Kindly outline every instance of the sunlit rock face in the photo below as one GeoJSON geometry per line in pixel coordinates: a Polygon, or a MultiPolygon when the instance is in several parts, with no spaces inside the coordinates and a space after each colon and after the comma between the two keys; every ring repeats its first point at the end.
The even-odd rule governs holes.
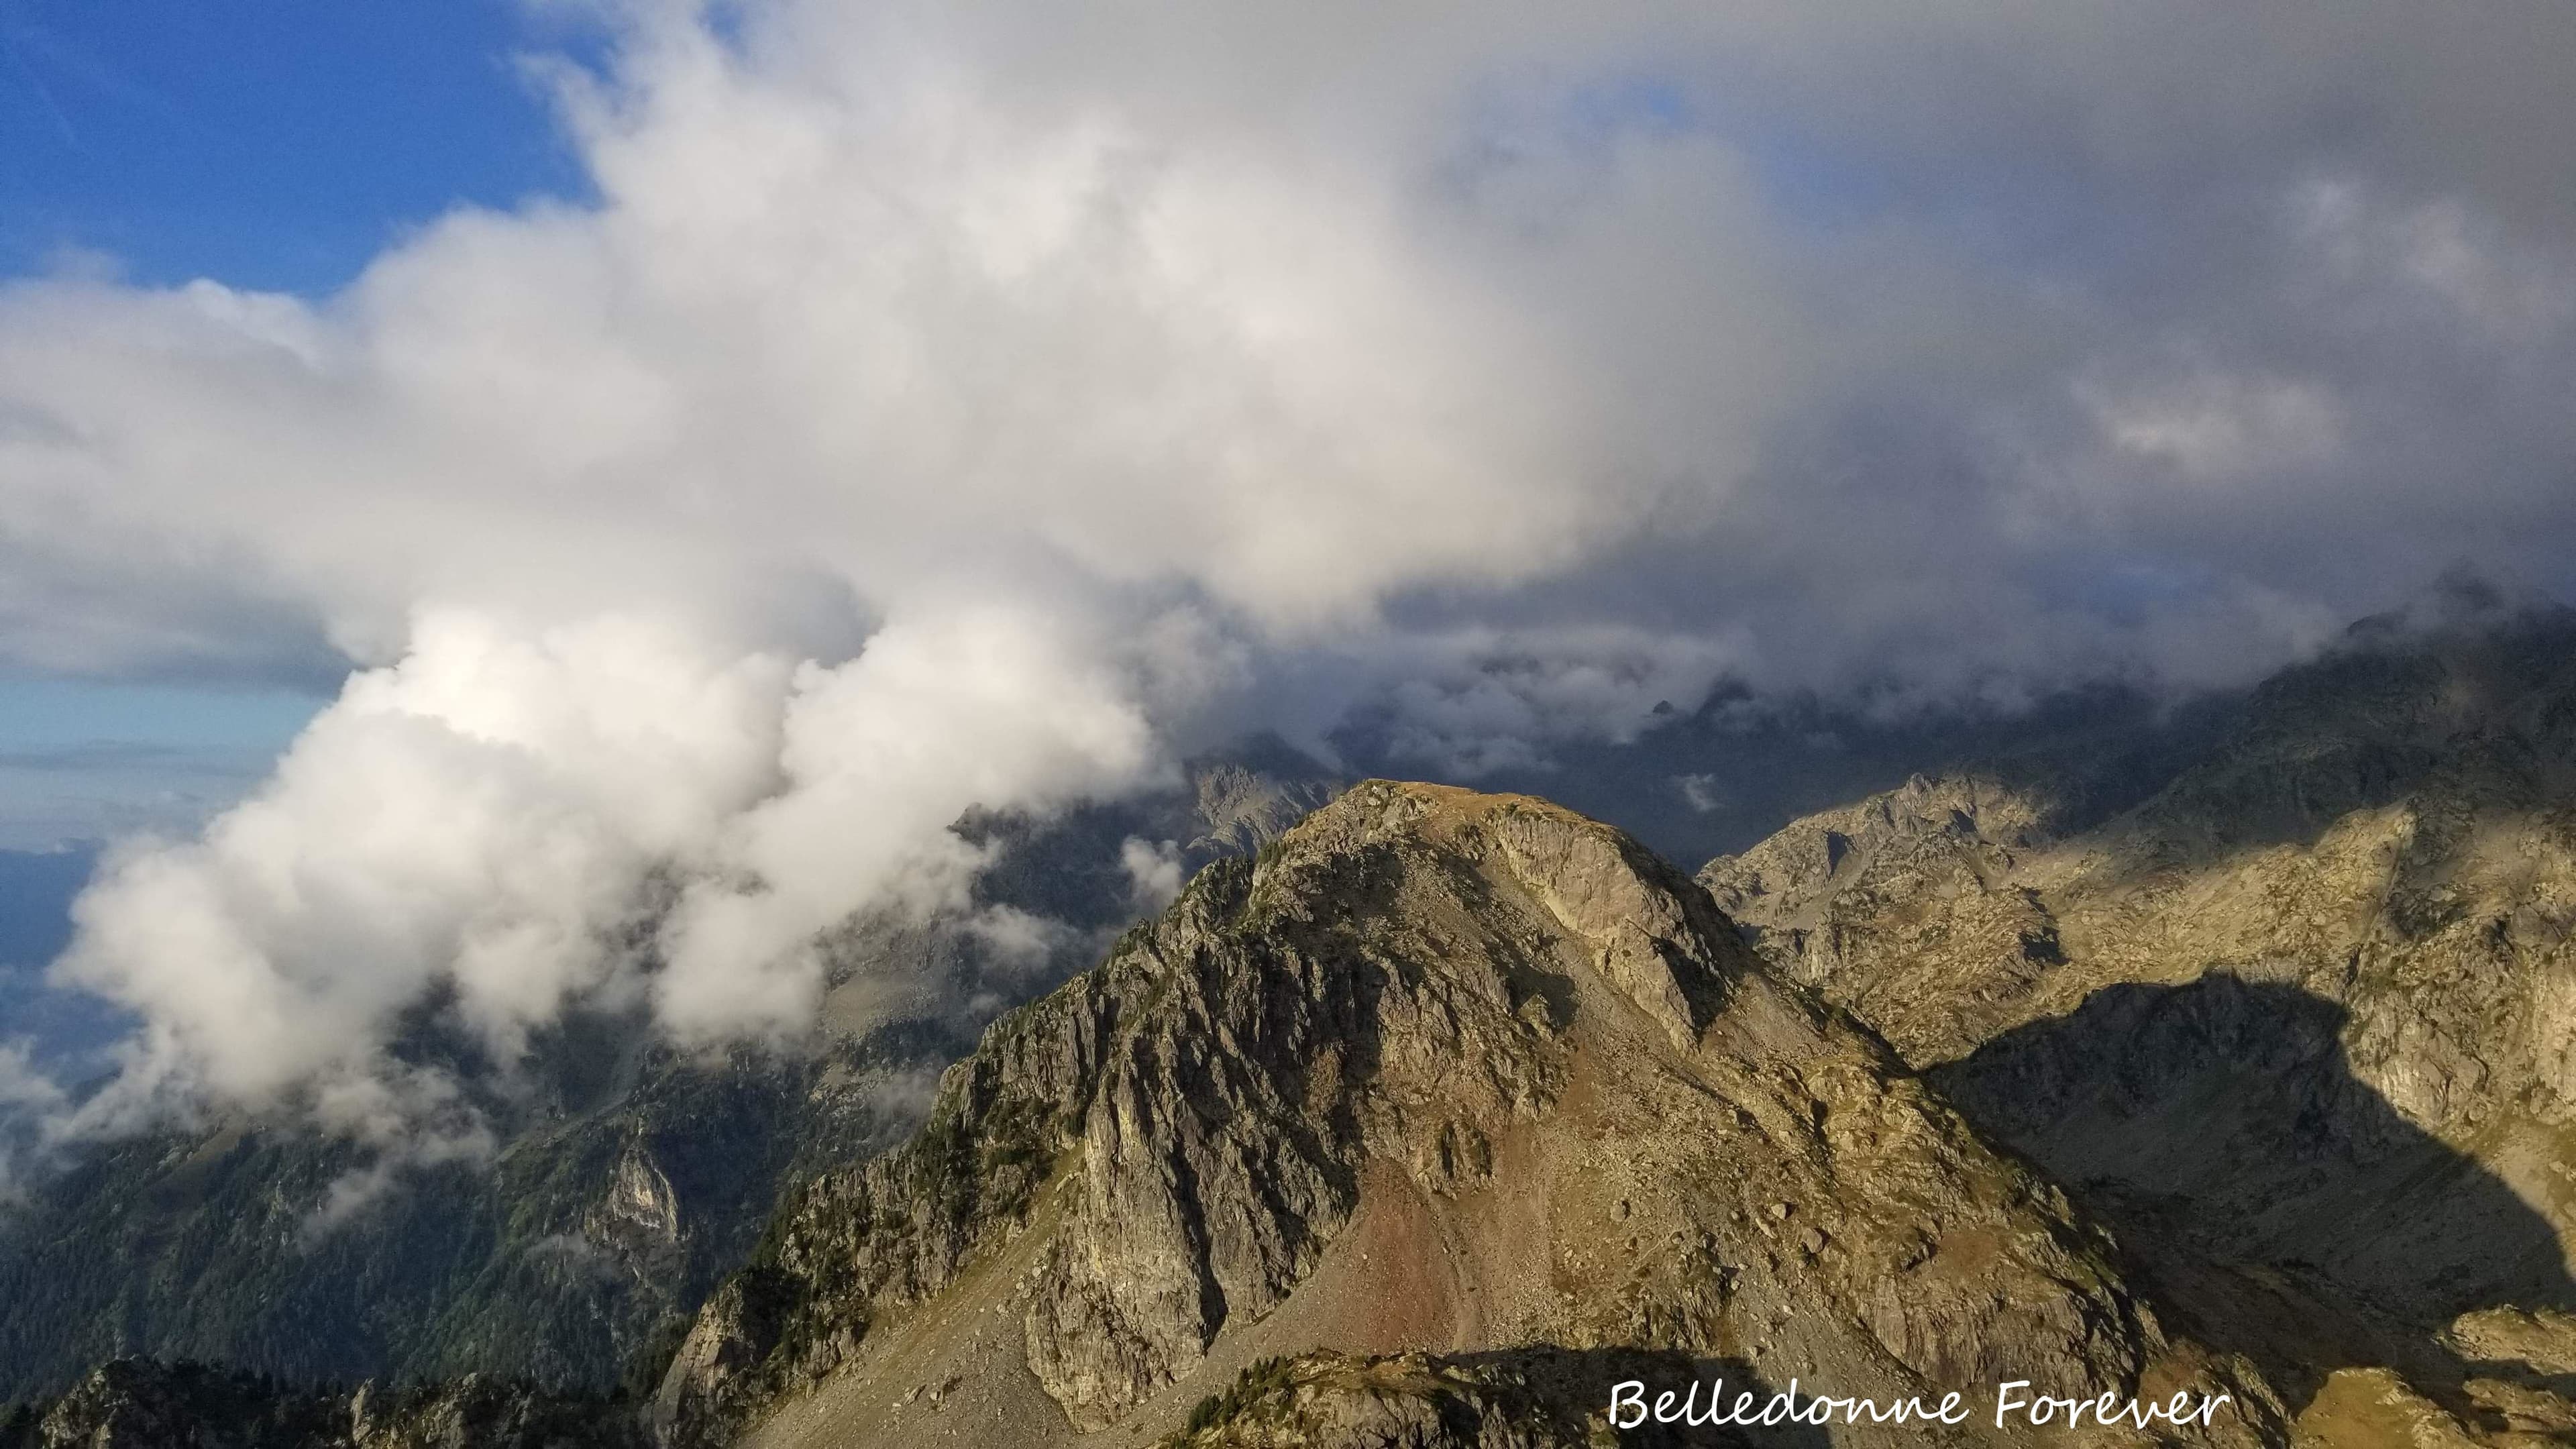
{"type": "Polygon", "coordinates": [[[1192,1409],[1257,1359],[1316,1351],[1356,1357],[1350,1374],[1314,1365],[1268,1387],[1328,1398],[1348,1383],[1408,1386],[1538,1435],[1640,1354],[1672,1374],[1715,1363],[1750,1383],[1791,1378],[1889,1398],[2012,1376],[2078,1393],[2095,1384],[2221,1379],[2269,1413],[2259,1376],[2171,1332],[2121,1277],[2113,1245],[2042,1178],[1986,1144],[1879,1041],[1767,969],[1702,891],[1616,831],[1530,798],[1376,782],[1353,789],[1260,854],[1211,867],[1159,922],[1130,934],[1100,968],[992,1029],[977,1054],[951,1071],[924,1135],[866,1168],[822,1178],[783,1213],[754,1265],[710,1302],[663,1383],[657,1412],[681,1443],[895,1441],[950,1428],[974,1442],[1042,1443],[1082,1432],[1189,1433],[1192,1409]],[[1404,1352],[1488,1357],[1471,1369],[1373,1370],[1365,1364],[1404,1352]]]}
{"type": "MultiPolygon", "coordinates": [[[[2547,1325],[2576,1304],[2566,1265],[2576,1217],[2567,1171],[2576,1089],[2568,1067],[2576,980],[2576,620],[2545,611],[2486,627],[2418,629],[2369,620],[2321,660],[2283,673],[2253,692],[2233,730],[2138,807],[2079,832],[2052,831],[2048,784],[1996,770],[1934,778],[1804,822],[1700,874],[1775,966],[1851,1009],[1899,1048],[1982,1128],[2028,1156],[2114,1226],[2188,1324],[2261,1360],[2302,1397],[2335,1369],[2391,1367],[2470,1423],[2507,1424],[2460,1385],[2552,1377],[2551,1331],[2531,1329],[2513,1352],[2470,1349],[2453,1323],[2507,1304],[2547,1325]]],[[[2347,1428],[2365,1396],[2356,1378],[2329,1396],[2347,1428]]]]}

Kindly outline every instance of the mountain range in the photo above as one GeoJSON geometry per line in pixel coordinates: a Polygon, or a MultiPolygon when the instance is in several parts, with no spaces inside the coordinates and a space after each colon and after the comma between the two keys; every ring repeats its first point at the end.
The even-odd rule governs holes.
{"type": "MultiPolygon", "coordinates": [[[[2247,691],[2175,707],[2112,691],[1920,735],[1716,700],[1564,779],[1562,794],[1614,820],[1632,797],[1644,838],[1526,793],[1373,780],[1347,788],[1276,741],[1194,766],[1187,789],[1046,821],[966,821],[1000,849],[983,901],[1063,924],[1044,960],[1007,959],[959,922],[862,919],[840,933],[828,1025],[805,1050],[689,1057],[608,1016],[567,1026],[489,1106],[504,1138],[493,1163],[409,1174],[350,1222],[317,1232],[312,1210],[356,1164],[312,1137],[245,1120],[117,1146],[40,1185],[0,1238],[0,1374],[26,1404],[0,1445],[764,1444],[1515,1446],[1715,1442],[1729,1431],[1605,1420],[1616,1385],[1982,1401],[2007,1380],[2064,1399],[2226,1394],[2224,1411],[2159,1437],[2254,1445],[2541,1444],[2576,1437],[2570,1124],[2576,1121],[2576,615],[2470,598],[2359,624],[2326,652],[2247,691]],[[1190,884],[1149,919],[1117,845],[1170,840],[1190,884]],[[1722,850],[1693,875],[1664,858],[1693,839],[1722,850]],[[870,994],[890,973],[923,986],[893,1003],[870,994]]],[[[1997,1430],[1979,1417],[1939,1438],[2138,1438],[2133,1429],[1997,1430]]],[[[1889,1444],[1927,1431],[1838,1420],[1790,1436],[1889,1444]]]]}

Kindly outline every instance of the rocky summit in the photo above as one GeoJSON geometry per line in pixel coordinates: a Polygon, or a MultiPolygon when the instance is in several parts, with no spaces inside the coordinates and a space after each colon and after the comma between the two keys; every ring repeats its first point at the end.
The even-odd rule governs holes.
{"type": "MultiPolygon", "coordinates": [[[[811,1183],[777,1218],[751,1264],[714,1296],[677,1352],[653,1406],[660,1430],[679,1446],[897,1444],[1553,1445],[1598,1442],[1612,1385],[1627,1381],[1894,1399],[2021,1381],[2069,1397],[2206,1387],[2241,1405],[2196,1436],[2242,1443],[2282,1437],[2282,1404],[2250,1362],[2178,1333],[2124,1275],[2120,1246],[2031,1166],[1987,1141],[1875,1035],[1767,967],[1700,888],[1612,829],[1536,800],[1376,781],[1353,789],[1259,853],[1210,866],[1162,919],[1129,934],[1099,968],[997,1025],[945,1078],[927,1128],[902,1150],[811,1183]]],[[[1859,1424],[1832,1437],[1893,1443],[1925,1432],[1859,1424]]]]}
{"type": "MultiPolygon", "coordinates": [[[[1612,827],[1530,797],[1381,781],[1279,788],[1241,771],[1199,781],[1197,876],[1161,916],[1126,931],[1092,968],[998,1019],[939,1078],[920,1128],[889,1150],[773,1123],[799,1161],[696,1307],[624,1358],[620,1388],[396,1372],[359,1391],[125,1359],[65,1380],[0,1424],[0,1446],[776,1449],[932,1445],[1122,1449],[1522,1449],[1662,1444],[2167,1443],[2298,1449],[2533,1449],[2576,1441],[2576,1067],[2576,617],[2552,613],[2462,627],[2368,622],[2323,656],[2126,750],[2046,746],[1960,761],[1799,822],[1688,877],[1612,827]],[[1795,1422],[1734,1422],[1777,1401],[1803,1406],[1795,1422]],[[2005,1392],[2049,1407],[1998,1423],[2005,1392]]],[[[604,1155],[579,1230],[632,1235],[697,1213],[676,1117],[652,1154],[604,1155]]],[[[1089,889],[1031,856],[1005,880],[1033,901],[1089,889]]],[[[137,1193],[160,1217],[215,1232],[210,1218],[137,1193]]]]}

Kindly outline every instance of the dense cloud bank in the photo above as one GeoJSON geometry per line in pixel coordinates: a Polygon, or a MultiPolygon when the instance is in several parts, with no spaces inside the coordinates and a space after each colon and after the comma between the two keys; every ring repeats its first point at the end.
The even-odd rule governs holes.
{"type": "MultiPolygon", "coordinates": [[[[57,1132],[293,1100],[342,1130],[475,1150],[448,1085],[386,1057],[402,1015],[435,998],[503,1059],[573,1000],[626,1000],[690,1042],[797,1031],[819,991],[812,935],[861,906],[953,907],[981,858],[945,828],[970,806],[1040,811],[1165,780],[1176,753],[1259,723],[1312,743],[1357,704],[1426,769],[1526,768],[1554,739],[1615,737],[1723,677],[1896,698],[2010,698],[2102,676],[2183,688],[2246,677],[2464,557],[2553,588],[2576,553],[2576,192],[2576,12],[2561,3],[2123,6],[2100,4],[1358,7],[767,3],[714,11],[635,0],[601,72],[539,61],[599,196],[441,217],[329,298],[125,286],[90,264],[0,288],[0,661],[75,674],[277,677],[359,667],[261,791],[194,839],[125,844],[86,897],[62,975],[141,1014],[118,1080],[57,1132]]],[[[18,1056],[0,1056],[0,1096],[51,1103],[18,1056]]]]}

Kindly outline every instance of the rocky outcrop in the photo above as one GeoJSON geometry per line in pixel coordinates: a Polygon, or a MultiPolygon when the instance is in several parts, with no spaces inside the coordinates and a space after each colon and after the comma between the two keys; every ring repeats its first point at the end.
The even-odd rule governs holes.
{"type": "Polygon", "coordinates": [[[1199,763],[1191,772],[1198,821],[1205,829],[1190,845],[1195,849],[1219,853],[1251,853],[1269,844],[1299,819],[1330,800],[1342,785],[1274,735],[1264,734],[1242,743],[1233,759],[1199,763]]]}
{"type": "Polygon", "coordinates": [[[2064,956],[2058,923],[2038,894],[2011,883],[2023,860],[2045,840],[2051,802],[2031,790],[1974,775],[1928,779],[1917,776],[1897,790],[1795,822],[1743,854],[1710,862],[1698,878],[1732,917],[1757,928],[1760,950],[1778,969],[1856,1011],[1919,1058],[1937,1059],[1992,1034],[1995,1016],[2064,956]]]}
{"type": "Polygon", "coordinates": [[[2493,988],[2540,989],[2576,910],[2576,615],[2557,612],[2466,631],[2397,635],[2369,620],[2325,659],[2287,671],[2256,690],[2235,727],[2135,809],[2071,836],[2054,831],[2065,812],[2047,790],[1975,773],[1931,779],[1794,823],[1745,853],[1709,862],[1698,877],[1776,965],[1853,1008],[1918,1063],[1954,1060],[2017,1025],[2066,1012],[2096,988],[2119,981],[2187,982],[2214,968],[2297,984],[2338,1001],[2438,984],[2444,1012],[2477,1048],[2396,1033],[2376,1046],[2355,1042],[2357,1059],[2411,1065],[2387,1074],[2411,1111],[2450,1121],[2534,1085],[2562,1052],[2518,1030],[2493,988]],[[2512,1056],[2526,1063],[2521,1081],[2487,1084],[2469,1057],[2512,1056]],[[2515,1036],[2510,1052],[2491,1051],[2491,1026],[2515,1036]]]}
{"type": "MultiPolygon", "coordinates": [[[[2556,1313],[2576,1306],[2566,1251],[2576,1236],[2568,1163],[2576,1132],[2576,952],[2576,616],[2553,612],[2428,630],[2368,623],[2332,652],[2255,690],[2236,729],[2134,810],[2071,836],[2051,833],[2052,804],[1977,775],[1931,780],[1799,824],[1701,874],[1769,959],[1881,1031],[1981,1127],[2038,1162],[2113,1226],[2203,1341],[2259,1358],[2296,1402],[2381,1403],[2359,1374],[2389,1372],[2467,1434],[2501,1432],[2535,1412],[2482,1409],[2467,1386],[2512,1377],[2462,1348],[2452,1321],[2487,1310],[2556,1313]]],[[[2552,1377],[2527,1363],[2512,1371],[2526,1387],[2552,1377]]]]}
{"type": "MultiPolygon", "coordinates": [[[[874,1164],[817,1179],[779,1215],[753,1264],[709,1303],[663,1381],[656,1414],[677,1443],[907,1442],[933,1433],[965,1442],[1036,1444],[1082,1431],[1165,1433],[1260,1354],[1463,1355],[1543,1345],[1568,1356],[1649,1350],[1889,1394],[2017,1376],[2064,1392],[2231,1375],[2260,1414],[2264,1391],[2243,1369],[2172,1335],[2121,1278],[2115,1248],[2048,1183],[1989,1147],[1877,1040],[1770,974],[1702,891],[1611,829],[1534,800],[1371,781],[1317,812],[1252,861],[1219,861],[1157,922],[1128,934],[1100,968],[1001,1023],[947,1077],[922,1135],[874,1164]]],[[[1447,1386],[1350,1442],[1436,1443],[1425,1424],[1504,1422],[1505,1391],[1419,1369],[1447,1386]]]]}

